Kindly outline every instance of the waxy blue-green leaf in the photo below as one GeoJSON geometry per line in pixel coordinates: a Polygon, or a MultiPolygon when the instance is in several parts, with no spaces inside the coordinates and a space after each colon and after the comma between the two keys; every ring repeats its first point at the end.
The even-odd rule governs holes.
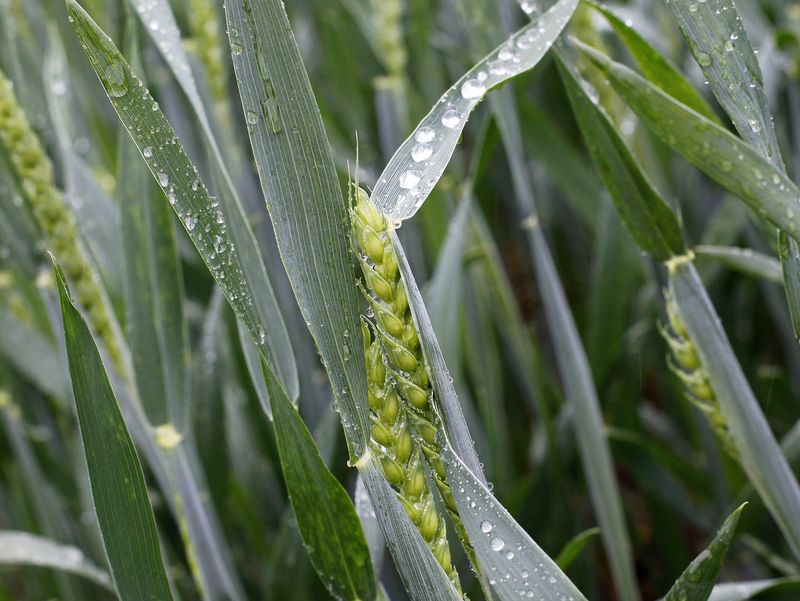
{"type": "Polygon", "coordinates": [[[304,317],[321,353],[353,456],[358,456],[365,450],[369,436],[366,397],[366,373],[360,355],[361,339],[355,278],[349,251],[349,222],[347,206],[336,176],[332,156],[313,94],[282,5],[274,1],[253,3],[248,0],[233,0],[225,5],[233,61],[253,153],[283,262],[304,317]]]}
{"type": "Polygon", "coordinates": [[[794,578],[782,578],[740,582],[729,582],[716,585],[707,601],[744,601],[761,599],[775,601],[790,601],[797,598],[800,593],[800,579],[794,578]]]}
{"type": "Polygon", "coordinates": [[[67,7],[79,40],[123,124],[133,139],[150,171],[166,195],[191,239],[237,315],[242,321],[264,355],[276,369],[288,391],[296,390],[296,370],[287,331],[263,266],[252,268],[260,254],[239,205],[228,197],[223,204],[210,194],[184,150],[173,129],[156,102],[110,39],[99,28],[75,0],[67,0],[67,7]]]}
{"type": "Polygon", "coordinates": [[[545,601],[559,601],[563,599],[586,600],[581,593],[552,559],[542,550],[467,466],[455,455],[443,436],[440,436],[448,481],[459,494],[454,495],[463,522],[472,542],[480,564],[489,579],[489,583],[500,599],[509,601],[515,599],[531,597],[545,601]]]}
{"type": "Polygon", "coordinates": [[[708,546],[696,557],[679,577],[667,593],[663,601],[707,601],[717,579],[728,551],[733,540],[740,515],[745,505],[741,505],[723,523],[708,546]]]}
{"type": "Polygon", "coordinates": [[[775,258],[748,248],[707,245],[700,245],[692,249],[699,257],[706,257],[714,259],[727,266],[740,272],[778,284],[783,283],[783,274],[780,262],[775,258]]]}
{"type": "Polygon", "coordinates": [[[139,459],[105,371],[101,357],[88,327],[72,301],[61,269],[56,263],[55,268],[61,304],[68,358],[82,441],[88,466],[92,495],[115,588],[121,601],[171,601],[172,597],[161,553],[155,521],[139,459]]]}
{"type": "Polygon", "coordinates": [[[775,167],[755,149],[715,123],[677,101],[624,65],[617,63],[590,47],[577,42],[577,46],[605,72],[612,86],[649,128],[661,139],[725,188],[738,195],[759,214],[793,236],[800,235],[800,190],[783,172],[775,167]]]}
{"type": "MultiPolygon", "coordinates": [[[[716,98],[729,116],[740,136],[754,148],[778,170],[786,172],[764,86],[762,73],[756,54],[745,30],[736,3],[727,4],[721,0],[696,3],[690,0],[668,0],[667,4],[716,98]]],[[[784,271],[785,289],[795,337],[800,339],[800,246],[795,238],[779,232],[779,252],[784,271]]]]}
{"type": "Polygon", "coordinates": [[[369,550],[356,510],[346,491],[328,469],[317,448],[314,440],[296,409],[265,365],[264,377],[271,402],[275,436],[285,483],[298,525],[311,561],[329,592],[336,599],[369,601],[376,597],[376,582],[369,550]]]}
{"type": "Polygon", "coordinates": [[[685,249],[681,226],[672,208],[662,198],[641,169],[613,123],[604,110],[591,96],[581,76],[570,62],[558,60],[559,69],[576,118],[591,155],[620,215],[628,230],[642,249],[661,261],[683,253],[685,249]]]}
{"type": "Polygon", "coordinates": [[[108,573],[94,565],[84,554],[81,550],[73,546],[59,543],[51,539],[27,532],[3,530],[0,533],[0,565],[7,566],[31,566],[44,567],[71,573],[84,577],[107,589],[114,590],[111,580],[108,573]]]}
{"type": "Polygon", "coordinates": [[[683,260],[670,263],[669,284],[672,296],[691,339],[694,343],[708,376],[744,470],[780,528],[795,556],[800,558],[800,486],[771,430],[767,421],[733,352],[726,334],[691,261],[683,260]]]}
{"type": "Polygon", "coordinates": [[[255,158],[281,255],[297,300],[325,364],[353,459],[361,474],[402,580],[414,598],[430,600],[458,599],[458,594],[405,512],[368,450],[369,424],[364,360],[358,311],[360,301],[350,251],[350,233],[348,209],[337,180],[332,156],[313,93],[281,1],[265,0],[255,3],[247,0],[229,0],[225,6],[230,41],[237,81],[255,158]]]}
{"type": "Polygon", "coordinates": [[[577,7],[577,0],[559,0],[549,10],[521,29],[477,63],[449,89],[443,95],[394,154],[379,178],[372,195],[373,202],[391,219],[401,221],[414,215],[434,188],[448,164],[471,112],[489,90],[534,67],[547,52],[558,37],[577,7]]]}

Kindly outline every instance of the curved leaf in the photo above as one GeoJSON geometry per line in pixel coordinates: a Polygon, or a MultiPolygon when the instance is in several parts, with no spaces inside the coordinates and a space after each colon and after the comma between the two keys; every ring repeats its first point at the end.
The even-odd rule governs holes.
{"type": "Polygon", "coordinates": [[[545,13],[513,35],[474,66],[444,94],[395,153],[378,180],[371,198],[388,217],[399,222],[414,215],[428,196],[442,175],[453,153],[471,112],[488,91],[521,73],[533,68],[546,53],[558,37],[577,7],[577,0],[560,0],[545,13]]]}
{"type": "Polygon", "coordinates": [[[615,62],[588,46],[575,41],[579,49],[592,59],[606,74],[613,87],[648,127],[661,139],[725,188],[738,195],[758,213],[793,236],[800,235],[800,189],[779,169],[775,167],[748,144],[713,122],[677,101],[627,67],[615,62]]]}
{"type": "Polygon", "coordinates": [[[72,573],[86,578],[105,588],[113,590],[113,586],[109,575],[90,561],[79,548],[69,545],[65,545],[44,537],[27,532],[7,531],[0,531],[0,565],[17,566],[34,566],[45,567],[72,573]]]}

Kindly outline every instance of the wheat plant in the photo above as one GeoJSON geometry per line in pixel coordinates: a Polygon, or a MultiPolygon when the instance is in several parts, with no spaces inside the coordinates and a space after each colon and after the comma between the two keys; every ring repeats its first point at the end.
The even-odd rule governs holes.
{"type": "Polygon", "coordinates": [[[790,0],[225,0],[0,0],[0,599],[244,601],[248,599],[638,601],[794,600],[800,596],[800,244],[800,5],[790,0]]]}

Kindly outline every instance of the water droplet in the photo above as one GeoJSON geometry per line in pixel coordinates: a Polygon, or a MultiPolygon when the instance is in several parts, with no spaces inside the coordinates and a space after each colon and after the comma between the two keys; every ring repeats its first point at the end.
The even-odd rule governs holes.
{"type": "Polygon", "coordinates": [[[461,94],[464,99],[471,99],[478,98],[484,94],[486,90],[485,86],[477,79],[469,79],[462,84],[461,89],[461,94]]]}
{"type": "Polygon", "coordinates": [[[225,250],[226,244],[225,246],[225,241],[219,236],[215,236],[214,239],[214,243],[213,241],[214,248],[217,253],[221,253],[225,250]]]}
{"type": "Polygon", "coordinates": [[[748,122],[748,123],[751,129],[754,133],[757,133],[761,131],[761,127],[760,123],[756,120],[751,118],[748,122]]]}
{"type": "Polygon", "coordinates": [[[246,116],[246,120],[248,124],[254,125],[258,122],[258,117],[256,113],[252,111],[247,111],[246,116]]]}
{"type": "Polygon", "coordinates": [[[103,75],[103,79],[106,85],[108,95],[112,97],[117,98],[124,96],[128,91],[128,87],[126,74],[123,65],[118,62],[114,62],[106,68],[103,75]]]}
{"type": "Polygon", "coordinates": [[[452,129],[456,127],[461,121],[461,117],[457,110],[453,109],[449,109],[445,111],[441,118],[441,124],[448,128],[452,129]]]}
{"type": "Polygon", "coordinates": [[[710,67],[713,61],[710,55],[702,51],[698,51],[695,55],[696,60],[701,67],[710,67]]]}
{"type": "Polygon", "coordinates": [[[729,40],[724,43],[724,47],[727,52],[732,52],[734,51],[734,47],[733,43],[729,40]]]}
{"type": "Polygon", "coordinates": [[[536,3],[532,0],[523,0],[520,4],[521,9],[528,15],[533,14],[536,9],[536,3]]]}
{"type": "Polygon", "coordinates": [[[490,540],[490,546],[492,550],[498,552],[503,549],[505,545],[504,541],[501,538],[495,537],[490,540]]]}
{"type": "Polygon", "coordinates": [[[148,146],[143,149],[143,156],[146,158],[152,158],[153,154],[153,150],[152,147],[148,146]]]}
{"type": "Polygon", "coordinates": [[[480,525],[481,531],[484,533],[488,533],[492,531],[493,527],[493,525],[488,521],[482,521],[480,525]]]}
{"type": "Polygon", "coordinates": [[[160,171],[157,175],[158,182],[161,187],[166,187],[169,183],[169,179],[167,174],[160,171]]]}
{"type": "Polygon", "coordinates": [[[406,170],[399,178],[399,186],[404,189],[412,189],[420,182],[422,175],[421,171],[411,170],[406,170]]]}
{"type": "Polygon", "coordinates": [[[427,126],[423,126],[417,130],[415,136],[415,140],[420,143],[426,143],[430,142],[435,139],[435,132],[433,128],[427,126]]]}
{"type": "Polygon", "coordinates": [[[698,8],[696,4],[690,4],[688,8],[689,12],[693,12],[691,13],[697,12],[698,8]]]}
{"type": "Polygon", "coordinates": [[[187,230],[191,231],[196,227],[197,219],[193,214],[189,214],[184,217],[184,224],[187,230]]]}
{"type": "Polygon", "coordinates": [[[427,160],[431,156],[433,151],[431,146],[427,144],[422,143],[418,143],[413,147],[411,155],[412,155],[412,159],[416,162],[427,160]]]}

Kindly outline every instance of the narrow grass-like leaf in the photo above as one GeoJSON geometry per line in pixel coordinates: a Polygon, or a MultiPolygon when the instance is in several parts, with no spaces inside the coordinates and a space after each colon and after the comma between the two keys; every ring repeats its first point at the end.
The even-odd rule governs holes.
{"type": "Polygon", "coordinates": [[[171,421],[179,432],[185,432],[185,421],[188,398],[187,381],[187,334],[183,311],[182,276],[178,260],[168,206],[162,198],[155,198],[147,169],[126,132],[122,130],[120,135],[118,176],[125,263],[126,312],[132,359],[138,388],[147,417],[155,427],[171,421]]]}
{"type": "Polygon", "coordinates": [[[686,78],[681,74],[679,70],[665,58],[634,29],[607,7],[592,0],[587,3],[603,15],[607,20],[615,32],[625,44],[645,76],[648,80],[671,95],[677,100],[701,114],[710,120],[718,122],[718,118],[706,100],[686,78]]]}
{"type": "MultiPolygon", "coordinates": [[[[667,0],[666,4],[685,39],[710,88],[744,140],[777,167],[783,165],[764,87],[762,73],[755,53],[746,33],[735,2],[726,3],[722,0],[708,0],[704,2],[693,2],[689,0],[667,0]]],[[[681,98],[676,99],[697,110],[681,98]]],[[[671,89],[663,88],[674,96],[671,89]]],[[[653,81],[646,71],[646,76],[653,81]]]]}
{"type": "Polygon", "coordinates": [[[677,101],[627,67],[613,61],[606,56],[576,41],[577,46],[593,60],[606,74],[612,86],[653,132],[666,143],[724,187],[738,195],[758,213],[792,235],[800,235],[800,191],[794,183],[749,145],[718,125],[677,101]]]}
{"type": "MultiPolygon", "coordinates": [[[[686,0],[669,0],[667,4],[716,98],[729,116],[740,136],[754,148],[777,169],[785,173],[785,167],[778,143],[774,122],[764,88],[762,72],[755,52],[744,28],[736,3],[726,4],[720,0],[696,4],[686,0]]],[[[800,338],[800,249],[796,239],[779,232],[779,252],[784,271],[785,287],[795,337],[800,338]]]]}
{"type": "Polygon", "coordinates": [[[762,599],[776,601],[780,600],[790,601],[800,595],[800,579],[792,578],[753,581],[734,583],[723,583],[715,586],[707,601],[744,601],[762,599]]]}
{"type": "Polygon", "coordinates": [[[577,557],[594,537],[600,533],[599,528],[590,528],[580,533],[567,542],[564,547],[555,559],[556,564],[563,570],[567,570],[577,557]]]}
{"type": "Polygon", "coordinates": [[[740,515],[745,505],[741,505],[724,522],[707,548],[702,551],[679,577],[664,598],[664,601],[707,601],[717,579],[728,551],[733,540],[740,515]]]}
{"type": "Polygon", "coordinates": [[[742,466],[781,530],[796,557],[800,557],[800,486],[778,444],[733,352],[723,328],[694,267],[691,262],[677,262],[670,265],[670,288],[691,339],[695,341],[703,364],[707,369],[711,386],[716,394],[732,438],[740,456],[742,466]]]}
{"type": "Polygon", "coordinates": [[[356,511],[346,491],[327,468],[316,447],[314,440],[296,409],[265,366],[264,375],[272,406],[275,434],[284,478],[297,521],[311,561],[329,592],[337,599],[354,600],[372,600],[376,594],[376,583],[369,551],[356,511]]]}
{"type": "Polygon", "coordinates": [[[641,248],[658,260],[664,260],[673,255],[682,254],[684,247],[683,236],[680,224],[672,208],[664,201],[637,164],[630,151],[601,106],[592,100],[590,94],[584,87],[584,82],[573,65],[565,60],[559,60],[558,65],[576,118],[593,159],[623,221],[641,248]]]}
{"type": "Polygon", "coordinates": [[[482,568],[487,575],[490,584],[501,600],[506,601],[528,597],[550,601],[559,601],[563,599],[586,600],[582,594],[556,564],[527,534],[485,486],[452,451],[445,442],[444,437],[440,437],[449,482],[460,493],[455,496],[459,511],[478,557],[482,568]]]}
{"type": "Polygon", "coordinates": [[[107,589],[114,590],[109,575],[86,558],[82,551],[74,546],[62,544],[47,538],[30,533],[4,530],[0,532],[0,565],[9,566],[33,566],[50,568],[75,574],[86,578],[107,589]]]}
{"type": "Polygon", "coordinates": [[[302,312],[323,358],[352,454],[358,456],[364,451],[369,437],[365,368],[358,356],[362,345],[358,317],[358,300],[348,243],[349,239],[347,207],[337,179],[330,149],[308,78],[282,5],[274,0],[253,3],[248,0],[232,0],[225,5],[234,65],[255,159],[282,259],[302,312]]]}
{"type": "Polygon", "coordinates": [[[211,196],[182,147],[174,131],[155,101],[110,39],[104,34],[75,0],[67,0],[68,9],[78,38],[125,128],[132,137],[151,172],[169,200],[210,271],[219,284],[226,298],[290,391],[296,388],[296,370],[290,341],[272,289],[261,264],[260,270],[249,268],[260,254],[248,229],[240,206],[227,197],[225,205],[211,196]]]}
{"type": "Polygon", "coordinates": [[[577,0],[559,0],[548,11],[520,30],[476,64],[444,94],[395,153],[378,180],[371,198],[389,218],[401,221],[414,215],[430,193],[442,175],[453,153],[471,112],[488,91],[521,73],[534,67],[558,37],[577,7],[577,0]]]}
{"type": "Polygon", "coordinates": [[[163,562],[154,518],[140,462],[90,331],[71,299],[61,269],[56,265],[55,270],[58,283],[73,390],[77,406],[82,441],[88,465],[92,494],[115,587],[121,601],[171,601],[172,597],[163,562]]]}
{"type": "Polygon", "coordinates": [[[748,248],[743,248],[708,245],[701,245],[693,248],[694,252],[699,256],[712,258],[740,272],[778,284],[783,283],[783,275],[780,262],[776,259],[748,248]]]}

